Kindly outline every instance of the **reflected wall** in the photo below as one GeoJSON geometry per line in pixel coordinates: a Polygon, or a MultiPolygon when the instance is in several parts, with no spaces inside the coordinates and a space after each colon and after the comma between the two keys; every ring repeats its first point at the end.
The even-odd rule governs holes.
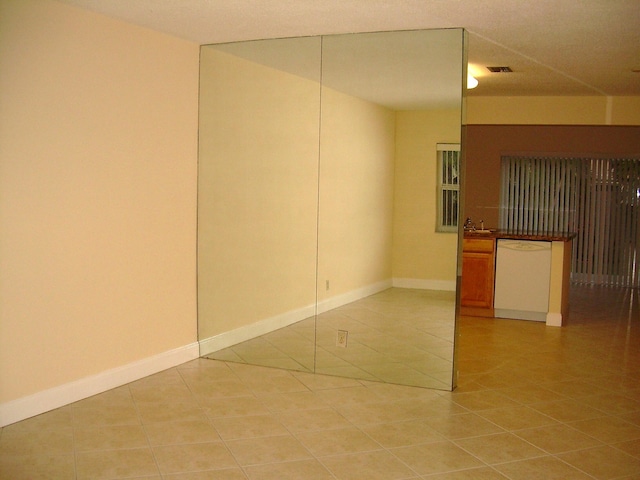
{"type": "Polygon", "coordinates": [[[455,29],[310,37],[204,46],[201,53],[198,268],[199,337],[202,356],[312,372],[447,389],[452,389],[457,247],[457,234],[435,234],[436,182],[436,143],[459,143],[464,72],[463,30],[455,29]],[[340,344],[341,332],[347,332],[347,346],[340,344]]]}
{"type": "MultiPolygon", "coordinates": [[[[202,351],[215,351],[222,347],[238,343],[315,314],[315,298],[317,235],[318,138],[320,115],[320,37],[242,43],[201,48],[198,221],[198,332],[202,351]],[[276,65],[280,58],[295,74],[256,61],[269,60],[276,65]]],[[[313,343],[307,356],[303,363],[311,368],[313,364],[313,343]]]]}

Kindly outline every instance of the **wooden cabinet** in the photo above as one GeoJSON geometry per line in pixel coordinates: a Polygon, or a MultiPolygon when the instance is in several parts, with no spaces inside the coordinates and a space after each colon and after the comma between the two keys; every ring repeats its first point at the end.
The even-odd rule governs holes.
{"type": "Polygon", "coordinates": [[[494,294],[495,260],[495,238],[463,238],[461,291],[460,296],[460,313],[464,315],[488,317],[494,317],[493,299],[494,294]]]}

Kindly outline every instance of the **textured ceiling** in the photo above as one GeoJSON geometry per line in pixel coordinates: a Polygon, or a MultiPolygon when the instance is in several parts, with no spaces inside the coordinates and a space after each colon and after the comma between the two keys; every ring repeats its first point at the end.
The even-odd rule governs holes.
{"type": "Polygon", "coordinates": [[[61,1],[202,44],[217,43],[264,38],[274,38],[339,33],[451,27],[465,27],[469,33],[469,69],[480,79],[480,85],[470,95],[640,95],[640,66],[640,0],[59,0],[61,1]],[[488,73],[486,66],[509,65],[514,73],[488,73]]]}

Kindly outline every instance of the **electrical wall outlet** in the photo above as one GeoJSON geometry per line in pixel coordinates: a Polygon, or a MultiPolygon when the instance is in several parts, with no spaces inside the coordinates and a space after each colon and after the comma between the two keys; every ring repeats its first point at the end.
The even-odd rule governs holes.
{"type": "Polygon", "coordinates": [[[347,346],[348,335],[348,331],[344,330],[339,330],[337,331],[337,335],[336,346],[339,347],[346,348],[347,346]]]}
{"type": "Polygon", "coordinates": [[[329,291],[330,287],[330,283],[329,280],[326,280],[326,285],[325,283],[326,291],[329,291]]]}

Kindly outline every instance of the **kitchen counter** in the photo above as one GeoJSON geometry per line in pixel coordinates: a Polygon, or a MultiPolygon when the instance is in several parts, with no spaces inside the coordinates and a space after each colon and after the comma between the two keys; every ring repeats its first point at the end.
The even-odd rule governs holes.
{"type": "Polygon", "coordinates": [[[561,326],[567,319],[569,312],[568,305],[570,276],[572,257],[572,242],[576,235],[575,233],[530,234],[492,229],[488,230],[472,230],[464,232],[463,253],[461,314],[465,315],[478,316],[494,316],[493,295],[493,285],[487,285],[487,281],[493,284],[495,275],[495,256],[497,239],[551,242],[551,269],[549,291],[549,305],[546,317],[546,324],[550,326],[561,326]],[[481,240],[489,240],[489,242],[477,242],[481,240]],[[485,303],[480,303],[481,298],[485,303]]]}
{"type": "Polygon", "coordinates": [[[553,241],[567,242],[573,240],[577,234],[573,233],[558,233],[536,234],[530,234],[499,230],[490,229],[481,231],[475,230],[466,230],[464,233],[464,238],[483,238],[506,239],[522,240],[541,241],[553,241]]]}

